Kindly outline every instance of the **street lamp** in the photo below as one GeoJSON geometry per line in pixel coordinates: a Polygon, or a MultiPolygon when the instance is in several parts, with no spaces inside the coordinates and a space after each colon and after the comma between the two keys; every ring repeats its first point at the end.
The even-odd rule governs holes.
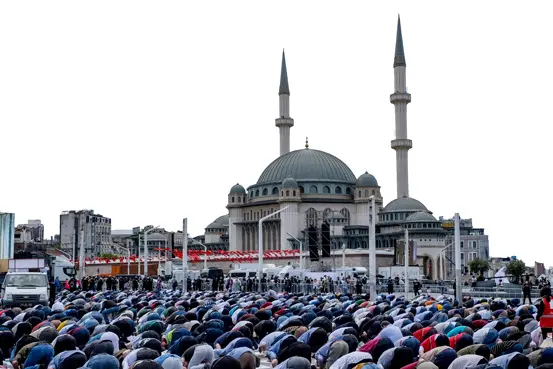
{"type": "Polygon", "coordinates": [[[456,288],[455,289],[457,302],[461,303],[462,298],[461,281],[461,260],[460,237],[460,220],[459,213],[455,213],[454,218],[454,232],[455,254],[455,278],[456,276],[455,284],[456,288]]]}
{"type": "Polygon", "coordinates": [[[369,292],[371,300],[376,298],[376,245],[375,234],[376,212],[376,204],[375,202],[376,198],[374,194],[368,198],[371,200],[371,215],[369,221],[369,292]]]}
{"type": "Polygon", "coordinates": [[[300,240],[293,236],[289,233],[287,233],[289,237],[293,238],[293,239],[299,243],[299,250],[300,252],[299,259],[300,273],[300,277],[303,277],[303,255],[302,257],[303,251],[303,244],[300,240]]]}
{"type": "Polygon", "coordinates": [[[150,228],[150,229],[144,231],[144,273],[147,277],[148,275],[148,256],[149,258],[147,239],[148,233],[158,229],[159,228],[159,224],[158,226],[150,228]]]}
{"type": "Polygon", "coordinates": [[[202,243],[198,241],[193,238],[189,238],[192,242],[199,245],[203,247],[205,252],[204,255],[204,269],[207,269],[207,246],[202,243]]]}
{"type": "Polygon", "coordinates": [[[111,246],[127,251],[127,274],[130,274],[130,257],[131,253],[130,248],[125,248],[119,245],[115,244],[111,244],[111,246]]]}
{"type": "Polygon", "coordinates": [[[271,213],[266,216],[259,219],[258,224],[258,248],[259,252],[258,256],[259,262],[258,268],[259,278],[259,289],[260,294],[262,291],[262,284],[261,282],[263,274],[263,240],[262,223],[267,219],[285,210],[291,206],[286,206],[286,207],[271,213]]]}
{"type": "Polygon", "coordinates": [[[443,282],[445,274],[444,276],[443,260],[444,256],[443,257],[443,252],[454,244],[454,241],[443,248],[439,251],[440,270],[440,278],[443,282]]]}
{"type": "Polygon", "coordinates": [[[409,263],[409,232],[407,228],[405,228],[404,253],[404,264],[405,272],[404,270],[405,277],[404,288],[405,286],[404,294],[405,292],[405,297],[406,299],[409,291],[408,273],[409,263]]]}

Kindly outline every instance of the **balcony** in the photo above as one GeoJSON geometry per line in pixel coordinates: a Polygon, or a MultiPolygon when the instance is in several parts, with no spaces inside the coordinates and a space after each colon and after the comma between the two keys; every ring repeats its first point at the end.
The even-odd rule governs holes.
{"type": "Polygon", "coordinates": [[[411,96],[409,93],[405,93],[395,92],[395,93],[390,95],[390,102],[393,104],[400,103],[404,103],[406,104],[411,102],[411,96]]]}
{"type": "Polygon", "coordinates": [[[391,148],[394,149],[411,149],[412,147],[412,140],[408,139],[397,139],[391,141],[391,148]]]}

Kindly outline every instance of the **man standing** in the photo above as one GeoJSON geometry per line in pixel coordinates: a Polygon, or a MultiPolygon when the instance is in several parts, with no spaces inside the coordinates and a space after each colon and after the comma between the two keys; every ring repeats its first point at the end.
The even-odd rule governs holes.
{"type": "Polygon", "coordinates": [[[524,283],[522,287],[523,295],[522,305],[523,303],[524,305],[527,297],[528,299],[528,303],[531,304],[531,300],[530,296],[531,292],[531,286],[529,282],[527,281],[525,282],[524,283]]]}

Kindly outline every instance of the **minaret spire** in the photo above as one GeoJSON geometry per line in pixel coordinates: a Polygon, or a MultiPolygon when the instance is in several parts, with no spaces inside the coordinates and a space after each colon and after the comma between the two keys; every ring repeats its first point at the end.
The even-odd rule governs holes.
{"type": "Polygon", "coordinates": [[[402,35],[401,28],[401,23],[400,18],[398,13],[397,33],[396,34],[396,43],[394,61],[394,67],[399,66],[406,66],[402,35]]]}
{"type": "Polygon", "coordinates": [[[407,93],[406,82],[406,67],[400,19],[398,14],[398,20],[394,61],[394,88],[395,92],[390,96],[390,101],[395,107],[395,129],[396,139],[391,141],[391,146],[396,152],[397,197],[409,197],[408,168],[408,152],[412,147],[412,141],[407,138],[407,104],[411,102],[411,95],[407,93]]]}
{"type": "Polygon", "coordinates": [[[283,49],[282,58],[279,92],[279,117],[275,121],[275,125],[279,128],[280,138],[280,156],[290,152],[290,128],[294,125],[294,121],[290,116],[289,99],[290,95],[285,55],[284,51],[283,49]]]}
{"type": "Polygon", "coordinates": [[[279,95],[285,94],[290,95],[289,87],[288,82],[287,70],[286,66],[285,53],[283,49],[282,58],[281,71],[281,75],[279,91],[279,95]]]}

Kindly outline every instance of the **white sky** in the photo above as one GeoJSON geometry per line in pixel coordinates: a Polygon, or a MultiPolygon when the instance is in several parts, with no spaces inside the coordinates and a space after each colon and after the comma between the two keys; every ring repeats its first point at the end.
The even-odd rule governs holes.
{"type": "Polygon", "coordinates": [[[63,210],[90,208],[112,219],[114,230],[154,224],[173,230],[180,229],[183,217],[188,217],[189,232],[195,235],[226,210],[227,194],[232,184],[253,185],[264,168],[279,155],[278,130],[273,123],[278,114],[278,88],[282,47],[286,50],[291,99],[291,116],[296,120],[291,135],[292,150],[302,148],[307,135],[311,146],[342,158],[357,176],[367,170],[377,177],[386,203],[396,198],[395,153],[389,146],[394,134],[394,109],[388,99],[393,90],[393,61],[397,13],[401,14],[407,66],[407,85],[413,101],[408,107],[408,136],[414,143],[409,155],[410,195],[424,203],[435,215],[472,217],[475,226],[487,229],[492,256],[518,255],[528,264],[538,260],[552,266],[553,249],[547,236],[552,199],[550,195],[551,96],[551,1],[520,3],[497,1],[452,3],[436,2],[217,1],[16,1],[0,3],[0,142],[2,169],[0,176],[0,211],[16,212],[16,223],[42,218],[49,236],[59,232],[59,213],[63,210]]]}

